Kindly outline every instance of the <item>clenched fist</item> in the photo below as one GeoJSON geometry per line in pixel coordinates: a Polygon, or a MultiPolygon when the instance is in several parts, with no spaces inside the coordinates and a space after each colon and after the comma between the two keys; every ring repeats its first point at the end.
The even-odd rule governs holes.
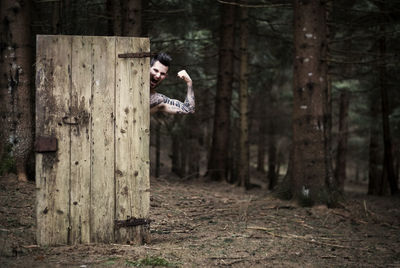
{"type": "Polygon", "coordinates": [[[191,84],[192,82],[191,78],[190,77],[186,71],[187,70],[182,70],[178,72],[177,76],[182,79],[188,84],[191,84]]]}

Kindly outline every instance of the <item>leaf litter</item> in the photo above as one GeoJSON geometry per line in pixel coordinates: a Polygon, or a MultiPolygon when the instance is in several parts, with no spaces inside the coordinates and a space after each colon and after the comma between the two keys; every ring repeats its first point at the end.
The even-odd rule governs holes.
{"type": "Polygon", "coordinates": [[[285,201],[275,198],[273,194],[262,188],[257,188],[247,191],[227,183],[205,181],[204,179],[181,180],[172,176],[168,178],[151,178],[151,243],[142,246],[113,244],[68,245],[53,247],[41,247],[36,245],[35,232],[35,186],[33,182],[17,183],[13,175],[0,178],[0,267],[7,267],[154,267],[158,266],[171,267],[358,267],[400,267],[400,198],[369,196],[349,191],[341,208],[330,209],[324,206],[304,208],[290,201],[285,201]]]}

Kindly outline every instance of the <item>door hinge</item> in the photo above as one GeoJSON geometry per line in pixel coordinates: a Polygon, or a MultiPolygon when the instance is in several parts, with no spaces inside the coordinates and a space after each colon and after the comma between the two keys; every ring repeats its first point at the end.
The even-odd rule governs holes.
{"type": "Polygon", "coordinates": [[[115,220],[115,228],[130,227],[145,225],[149,226],[152,221],[151,219],[142,218],[128,217],[127,220],[115,220]]]}
{"type": "Polygon", "coordinates": [[[118,58],[137,58],[152,57],[156,55],[156,53],[146,52],[139,52],[137,53],[128,53],[118,54],[118,58]]]}

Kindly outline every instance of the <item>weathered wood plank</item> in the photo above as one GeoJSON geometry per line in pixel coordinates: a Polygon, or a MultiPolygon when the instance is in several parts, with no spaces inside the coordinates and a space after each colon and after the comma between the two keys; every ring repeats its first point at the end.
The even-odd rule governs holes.
{"type": "Polygon", "coordinates": [[[93,116],[92,121],[92,159],[91,208],[91,242],[99,242],[108,243],[114,241],[114,230],[115,192],[114,169],[114,117],[115,113],[114,109],[115,99],[115,37],[93,37],[93,88],[92,111],[93,116]]]}
{"type": "Polygon", "coordinates": [[[36,84],[36,136],[55,136],[58,140],[58,151],[54,153],[40,153],[36,154],[36,178],[37,196],[36,200],[37,210],[36,216],[37,220],[37,242],[41,245],[68,244],[69,222],[69,210],[70,162],[70,126],[64,124],[62,118],[69,114],[71,79],[70,71],[71,45],[70,38],[65,36],[37,36],[37,41],[36,84]]]}
{"type": "Polygon", "coordinates": [[[90,156],[91,148],[91,107],[93,62],[92,64],[92,37],[75,36],[70,38],[72,39],[72,82],[71,99],[70,116],[68,120],[71,124],[71,167],[70,204],[71,217],[70,244],[85,243],[90,243],[90,205],[91,165],[90,156]]]}
{"type": "MultiPolygon", "coordinates": [[[[136,58],[132,59],[117,59],[116,68],[116,130],[115,128],[116,141],[116,220],[125,220],[130,217],[141,218],[147,218],[149,210],[149,192],[150,188],[149,181],[149,122],[150,118],[149,107],[149,58],[136,58]]],[[[143,226],[136,226],[138,227],[116,228],[115,233],[115,241],[124,243],[130,241],[140,244],[149,240],[149,230],[143,226]]],[[[116,39],[116,55],[124,53],[149,52],[149,41],[145,38],[121,38],[116,39]]]]}
{"type": "Polygon", "coordinates": [[[119,53],[148,52],[150,47],[148,38],[83,37],[60,36],[39,36],[37,40],[36,107],[36,136],[54,137],[58,138],[58,150],[54,152],[36,153],[37,203],[37,244],[47,245],[100,242],[105,243],[115,241],[124,243],[128,241],[140,244],[149,241],[149,229],[145,226],[115,228],[115,220],[125,220],[129,218],[148,218],[150,197],[149,188],[149,58],[117,59],[119,53]]]}

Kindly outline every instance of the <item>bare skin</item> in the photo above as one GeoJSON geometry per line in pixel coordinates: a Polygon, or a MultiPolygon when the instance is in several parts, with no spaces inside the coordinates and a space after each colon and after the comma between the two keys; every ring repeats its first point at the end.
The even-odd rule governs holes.
{"type": "Polygon", "coordinates": [[[187,94],[184,102],[174,99],[168,97],[155,91],[155,89],[167,76],[168,67],[163,65],[158,61],[153,64],[150,70],[150,110],[151,114],[158,112],[163,112],[171,114],[187,114],[195,112],[195,98],[191,78],[185,70],[178,72],[178,77],[182,79],[187,85],[187,94]]]}

